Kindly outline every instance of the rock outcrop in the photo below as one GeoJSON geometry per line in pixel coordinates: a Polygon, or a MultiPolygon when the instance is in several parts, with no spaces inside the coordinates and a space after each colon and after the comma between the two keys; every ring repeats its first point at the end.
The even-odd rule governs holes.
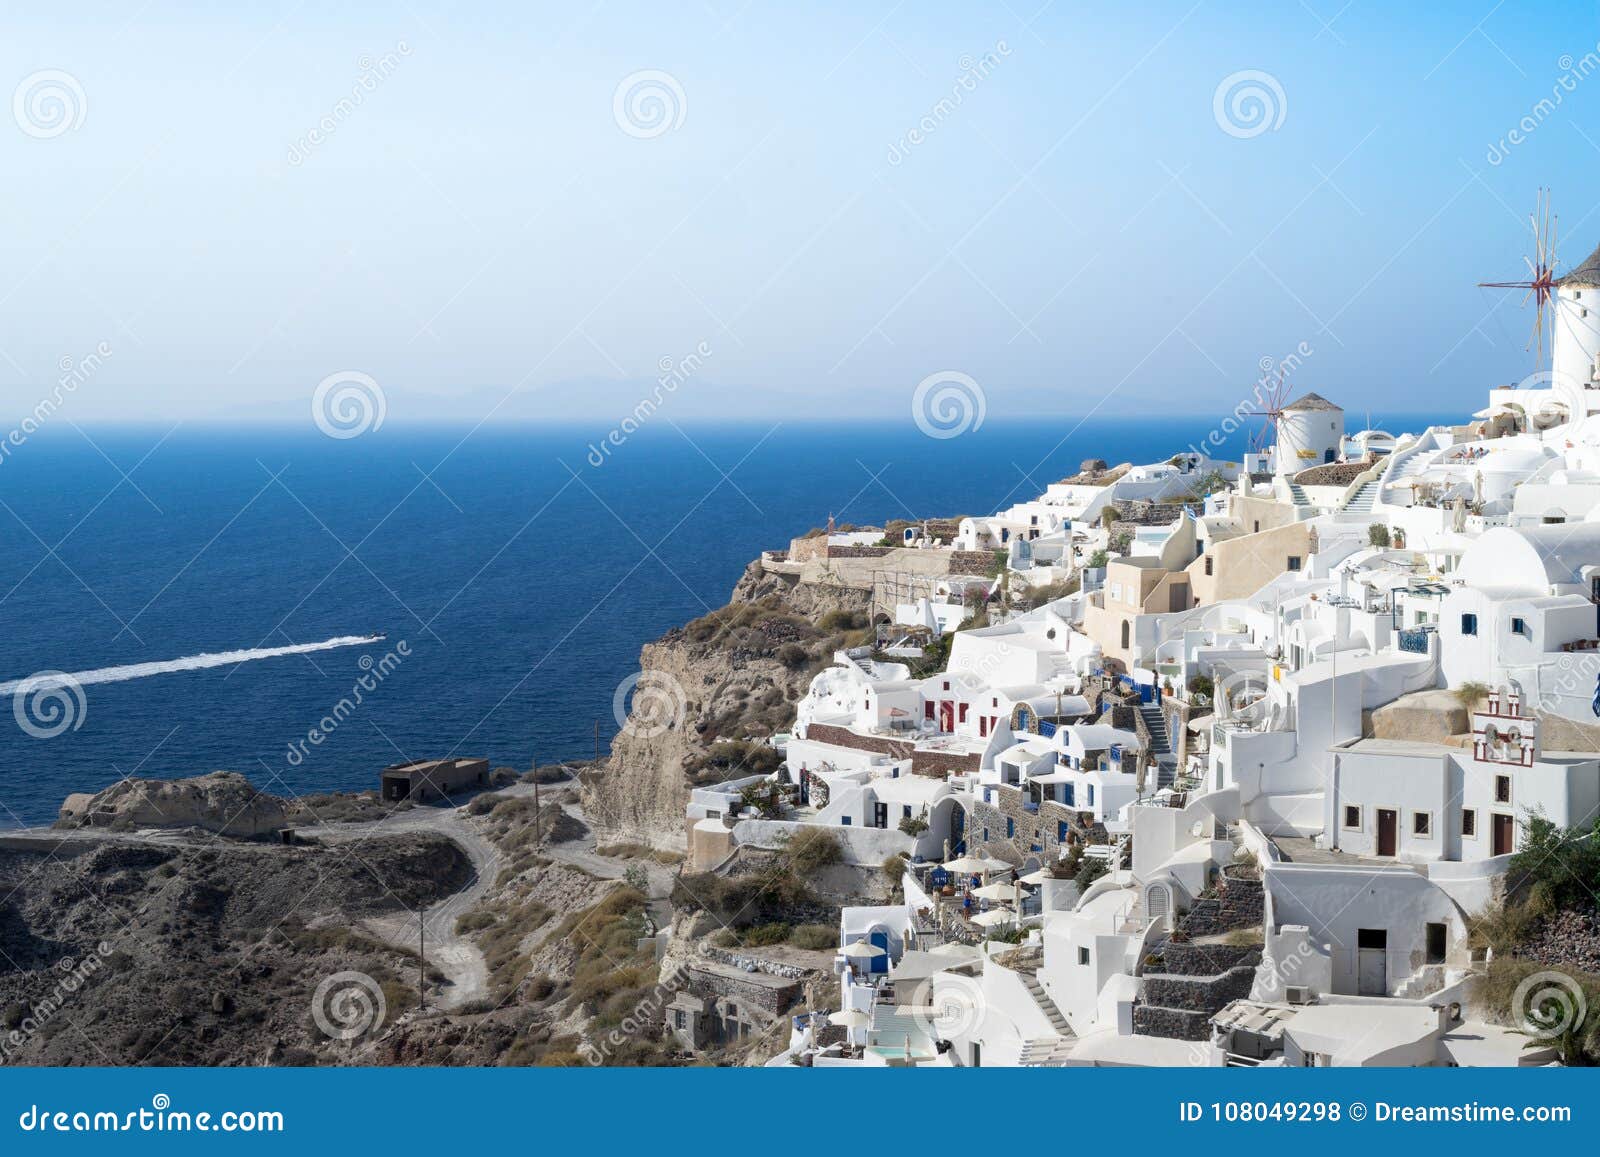
{"type": "MultiPolygon", "coordinates": [[[[613,741],[608,759],[584,777],[583,805],[587,817],[607,841],[628,840],[681,851],[685,846],[684,813],[691,788],[690,774],[715,742],[765,735],[786,728],[813,675],[847,639],[829,615],[843,611],[865,625],[871,590],[847,585],[803,582],[795,575],[769,571],[756,561],[743,573],[725,607],[642,648],[640,688],[652,688],[650,719],[633,717],[613,741]]],[[[634,693],[636,712],[642,695],[634,693]]]]}
{"type": "Polygon", "coordinates": [[[126,779],[86,799],[81,793],[68,798],[57,823],[63,827],[102,826],[120,829],[151,828],[177,829],[196,828],[228,836],[250,838],[272,833],[287,825],[288,809],[284,800],[257,790],[245,776],[235,772],[219,771],[195,777],[175,780],[126,779]]]}

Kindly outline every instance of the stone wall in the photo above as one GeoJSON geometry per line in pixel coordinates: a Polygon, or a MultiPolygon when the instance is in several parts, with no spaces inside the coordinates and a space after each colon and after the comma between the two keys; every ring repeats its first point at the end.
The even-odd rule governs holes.
{"type": "Polygon", "coordinates": [[[954,753],[931,751],[913,751],[911,773],[943,780],[951,773],[971,773],[980,771],[982,755],[977,753],[963,755],[954,753]]]}
{"type": "Polygon", "coordinates": [[[981,766],[981,753],[966,754],[917,749],[912,741],[860,735],[846,728],[830,724],[813,723],[807,727],[806,739],[852,749],[884,754],[895,760],[911,759],[911,770],[914,774],[943,779],[951,772],[964,773],[977,771],[981,766]]]}
{"type": "Polygon", "coordinates": [[[1215,935],[1236,929],[1262,925],[1264,918],[1264,889],[1258,875],[1251,870],[1229,865],[1213,896],[1197,900],[1179,927],[1179,932],[1191,939],[1215,935]]]}
{"type": "Polygon", "coordinates": [[[996,573],[996,557],[991,551],[974,551],[952,550],[949,554],[949,573],[955,575],[982,576],[987,577],[996,573]]]}
{"type": "Polygon", "coordinates": [[[910,741],[860,735],[846,728],[830,724],[812,723],[807,728],[805,739],[853,749],[885,754],[896,760],[913,758],[914,744],[910,741]]]}
{"type": "Polygon", "coordinates": [[[694,995],[712,1001],[721,998],[730,1000],[747,1009],[757,1009],[773,1017],[780,1015],[797,1002],[802,994],[802,983],[798,980],[786,985],[774,985],[768,980],[761,981],[749,980],[717,970],[689,965],[684,968],[684,988],[694,995]]]}
{"type": "Polygon", "coordinates": [[[1078,842],[1104,842],[1104,827],[1086,822],[1090,815],[1051,801],[1043,802],[1036,813],[1025,809],[1021,791],[1001,785],[991,789],[994,802],[975,801],[966,836],[969,848],[982,851],[1015,866],[1022,864],[1030,855],[1043,863],[1058,858],[1063,842],[1059,839],[1060,823],[1067,823],[1069,835],[1078,842]],[[1006,822],[1012,820],[1014,835],[1007,839],[1006,822]],[[987,841],[982,837],[985,830],[989,833],[987,841]]]}

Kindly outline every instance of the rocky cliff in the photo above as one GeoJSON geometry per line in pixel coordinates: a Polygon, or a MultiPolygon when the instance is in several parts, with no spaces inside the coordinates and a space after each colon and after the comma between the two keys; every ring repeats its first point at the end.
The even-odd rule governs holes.
{"type": "Polygon", "coordinates": [[[833,581],[802,581],[799,576],[771,571],[756,561],[745,570],[725,606],[643,647],[640,678],[627,723],[613,741],[609,757],[584,779],[584,808],[590,820],[609,837],[680,850],[685,846],[684,811],[692,785],[754,773],[737,742],[786,730],[813,674],[830,662],[834,649],[859,642],[867,630],[870,588],[833,581]]]}

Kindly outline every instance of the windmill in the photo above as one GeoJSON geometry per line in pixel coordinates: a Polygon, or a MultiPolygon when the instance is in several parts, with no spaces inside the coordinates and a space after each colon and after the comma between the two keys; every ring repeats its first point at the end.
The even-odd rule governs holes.
{"type": "Polygon", "coordinates": [[[1257,382],[1255,392],[1260,404],[1256,412],[1263,420],[1262,425],[1253,438],[1251,448],[1255,454],[1264,455],[1273,444],[1281,415],[1289,393],[1286,369],[1280,364],[1277,369],[1275,379],[1266,372],[1257,382]]]}
{"type": "Polygon", "coordinates": [[[1481,283],[1480,287],[1492,288],[1523,289],[1525,293],[1521,304],[1526,305],[1531,298],[1537,305],[1532,332],[1526,349],[1537,347],[1537,365],[1543,365],[1546,317],[1555,294],[1556,280],[1554,272],[1556,264],[1557,218],[1550,214],[1548,189],[1540,189],[1535,212],[1529,215],[1534,244],[1534,254],[1524,259],[1529,275],[1529,280],[1481,283]]]}

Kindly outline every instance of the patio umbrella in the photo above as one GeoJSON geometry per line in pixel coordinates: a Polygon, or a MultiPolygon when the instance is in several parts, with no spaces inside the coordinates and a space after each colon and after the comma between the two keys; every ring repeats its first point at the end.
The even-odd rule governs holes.
{"type": "Polygon", "coordinates": [[[1020,878],[1020,882],[1032,886],[1041,886],[1043,883],[1052,878],[1048,872],[1043,869],[1039,869],[1020,878]]]}
{"type": "Polygon", "coordinates": [[[858,939],[843,950],[843,955],[857,959],[872,959],[886,954],[885,949],[872,943],[866,939],[858,939]]]}
{"type": "Polygon", "coordinates": [[[947,862],[942,865],[946,870],[961,874],[982,873],[1002,870],[1010,866],[1003,862],[983,857],[969,855],[947,862]]]}
{"type": "Polygon", "coordinates": [[[993,901],[1007,901],[1012,899],[1014,890],[1012,884],[994,883],[973,890],[973,895],[981,899],[993,901]]]}
{"type": "Polygon", "coordinates": [[[974,923],[987,927],[993,927],[1012,923],[1016,915],[1008,909],[1002,908],[996,908],[988,911],[979,913],[971,918],[974,923]]]}
{"type": "Polygon", "coordinates": [[[867,1027],[872,1021],[871,1014],[855,1008],[829,1014],[828,1023],[834,1026],[844,1027],[852,1030],[867,1027]]]}

